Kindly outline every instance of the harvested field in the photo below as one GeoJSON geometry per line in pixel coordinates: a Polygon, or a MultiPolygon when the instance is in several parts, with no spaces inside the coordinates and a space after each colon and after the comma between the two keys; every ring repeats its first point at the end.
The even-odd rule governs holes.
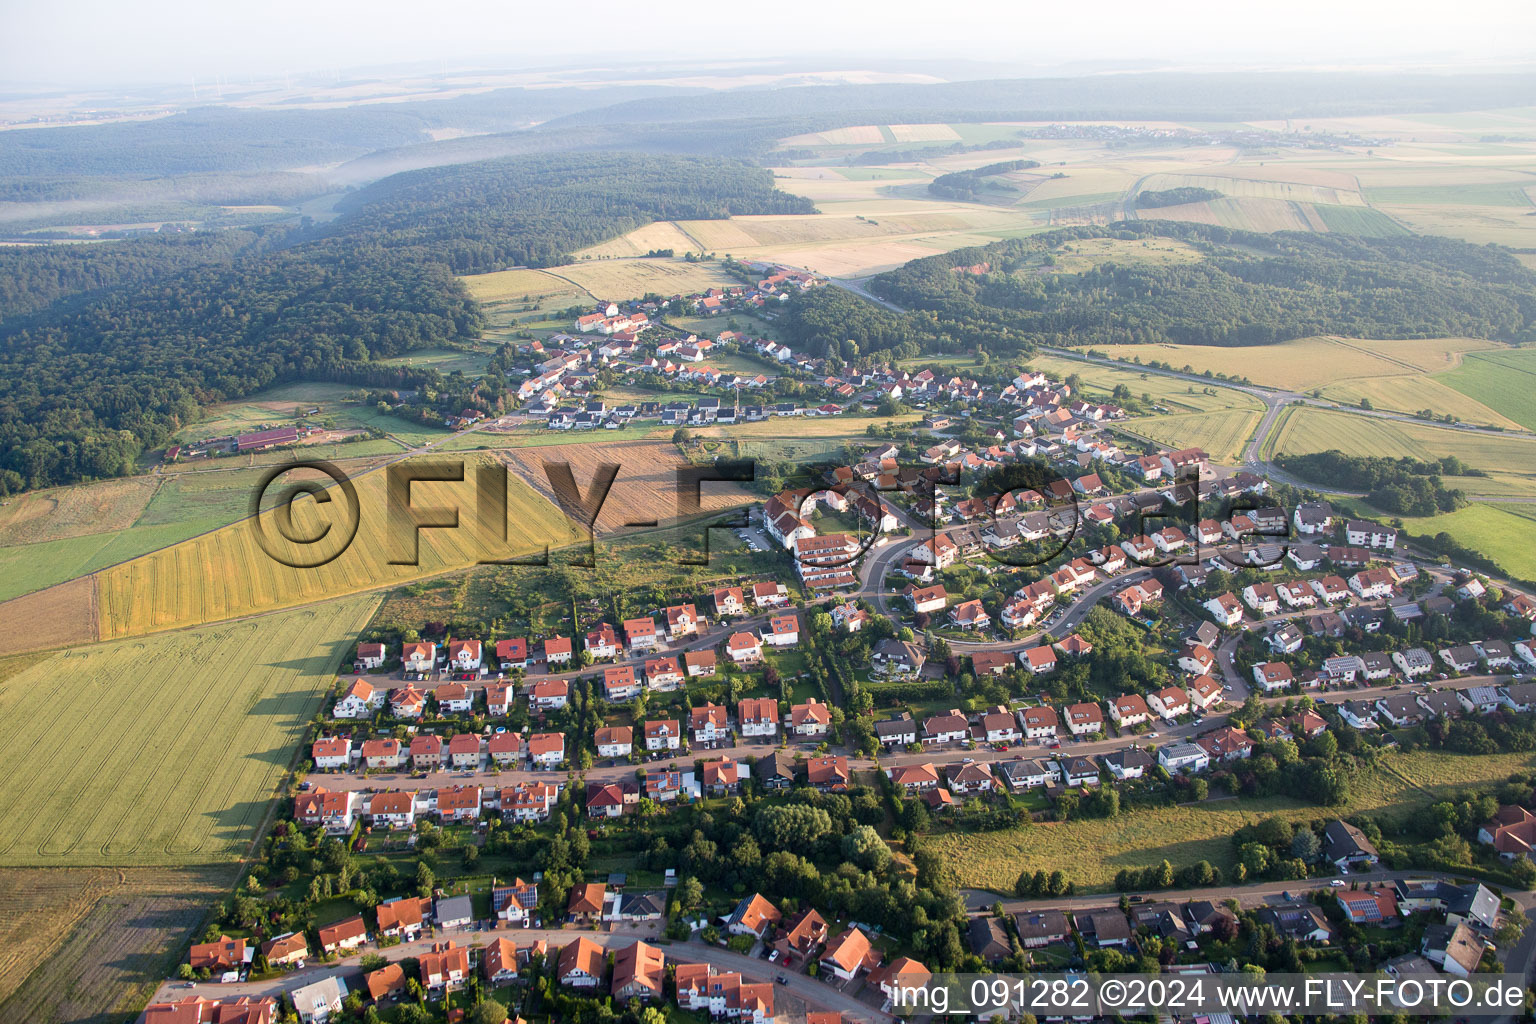
{"type": "Polygon", "coordinates": [[[879,126],[865,125],[847,127],[816,133],[809,133],[780,140],[780,145],[795,147],[807,147],[823,145],[878,145],[886,140],[879,126]]]}
{"type": "Polygon", "coordinates": [[[929,124],[890,125],[889,128],[896,141],[900,143],[950,141],[959,141],[960,135],[947,123],[929,124]]]}
{"type": "MultiPolygon", "coordinates": [[[[575,483],[586,496],[598,466],[609,462],[621,466],[597,519],[597,533],[610,534],[635,521],[655,521],[662,524],[677,517],[679,494],[677,471],[688,464],[670,441],[635,440],[627,441],[545,445],[505,452],[518,476],[552,503],[555,496],[543,464],[569,462],[575,483]]],[[[731,508],[757,499],[741,486],[727,483],[704,484],[701,502],[705,511],[731,508]]]]}
{"type": "Polygon", "coordinates": [[[1310,206],[1289,201],[1261,198],[1223,198],[1205,202],[1138,210],[1137,217],[1141,219],[1166,219],[1223,226],[1235,229],[1258,232],[1323,230],[1325,224],[1309,215],[1310,206]]]}
{"type": "Polygon", "coordinates": [[[0,812],[0,866],[193,866],[231,860],[248,851],[322,694],[328,690],[337,667],[378,603],[376,597],[354,597],[307,608],[159,637],[74,648],[42,659],[0,686],[0,716],[15,724],[0,762],[7,779],[28,780],[0,812]],[[50,714],[34,713],[45,704],[50,714]]]}
{"type": "Polygon", "coordinates": [[[7,625],[0,633],[0,656],[34,650],[44,650],[93,642],[98,638],[98,618],[96,604],[96,583],[92,577],[83,577],[0,603],[0,620],[7,625]]]}
{"type": "Polygon", "coordinates": [[[579,251],[573,255],[581,258],[638,257],[657,249],[671,249],[680,254],[695,249],[698,244],[669,220],[651,223],[626,234],[579,251]]]}
{"type": "MultiPolygon", "coordinates": [[[[354,541],[330,561],[315,568],[292,568],[262,549],[254,520],[246,520],[99,572],[99,618],[101,637],[111,639],[218,621],[393,585],[493,558],[507,558],[573,542],[579,536],[558,509],[515,479],[509,480],[508,506],[509,542],[478,529],[474,473],[485,457],[471,455],[420,461],[456,465],[463,458],[465,480],[461,483],[416,483],[412,490],[413,507],[462,507],[461,528],[421,530],[418,565],[391,564],[391,558],[409,557],[408,538],[396,543],[386,527],[385,472],[377,471],[354,477],[358,495],[359,524],[354,541]]],[[[294,503],[292,536],[315,536],[329,524],[338,538],[346,534],[345,502],[339,492],[323,506],[306,496],[294,503]]],[[[301,564],[337,550],[334,542],[320,550],[287,541],[279,530],[275,512],[265,512],[260,521],[272,547],[288,561],[301,564]]],[[[269,495],[304,480],[322,480],[317,474],[289,473],[274,483],[269,495]]]]}
{"type": "Polygon", "coordinates": [[[125,529],[135,522],[155,493],[159,482],[154,477],[130,477],[87,484],[31,492],[9,500],[0,510],[0,547],[38,543],[125,529]]]}
{"type": "Polygon", "coordinates": [[[1364,207],[1366,203],[1355,184],[1344,177],[1334,186],[1288,180],[1265,180],[1254,175],[1255,169],[1249,168],[1247,174],[1235,175],[1216,173],[1192,174],[1158,174],[1150,176],[1142,185],[1140,191],[1159,191],[1182,187],[1198,187],[1216,190],[1231,198],[1250,198],[1302,203],[1364,207]]]}
{"type": "Polygon", "coordinates": [[[0,925],[0,1021],[52,1021],[61,1024],[115,1024],[137,1013],[212,907],[232,886],[236,873],[228,866],[209,869],[0,869],[0,897],[11,912],[5,916],[13,925],[0,925]]]}

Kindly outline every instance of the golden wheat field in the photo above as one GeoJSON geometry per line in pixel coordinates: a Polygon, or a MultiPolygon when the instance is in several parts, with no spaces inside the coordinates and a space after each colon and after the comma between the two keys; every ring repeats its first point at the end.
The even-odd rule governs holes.
{"type": "MultiPolygon", "coordinates": [[[[100,637],[111,639],[224,620],[379,588],[491,559],[513,557],[575,542],[578,534],[557,508],[509,473],[506,516],[511,525],[506,543],[477,529],[475,468],[494,461],[479,455],[427,460],[450,466],[464,463],[463,483],[417,483],[412,489],[412,507],[459,507],[459,528],[420,530],[419,565],[391,564],[391,560],[408,557],[409,530],[389,529],[384,471],[369,472],[355,480],[360,514],[354,541],[335,559],[317,568],[294,568],[269,554],[258,539],[257,520],[249,519],[107,569],[96,576],[100,637]]],[[[307,497],[297,500],[289,536],[310,537],[328,522],[340,536],[346,521],[344,498],[338,491],[324,507],[307,497]]],[[[274,550],[290,563],[316,555],[316,547],[285,541],[275,510],[263,514],[259,521],[274,550]]],[[[331,552],[329,536],[318,548],[331,552]]],[[[284,476],[279,488],[291,482],[284,476]]]]}

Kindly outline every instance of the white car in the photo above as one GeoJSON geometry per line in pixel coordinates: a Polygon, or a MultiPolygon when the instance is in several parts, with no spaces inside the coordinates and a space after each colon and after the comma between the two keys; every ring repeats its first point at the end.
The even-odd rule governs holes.
{"type": "Polygon", "coordinates": [[[1342,879],[1333,879],[1330,883],[1330,887],[1344,887],[1345,883],[1342,879]]]}

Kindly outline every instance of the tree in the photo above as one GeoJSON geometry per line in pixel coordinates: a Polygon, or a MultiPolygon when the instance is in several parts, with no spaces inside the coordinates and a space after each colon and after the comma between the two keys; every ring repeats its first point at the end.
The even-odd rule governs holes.
{"type": "Polygon", "coordinates": [[[889,847],[874,828],[868,825],[861,825],[856,827],[843,837],[841,845],[844,858],[867,870],[880,871],[890,864],[892,855],[889,847]]]}
{"type": "Polygon", "coordinates": [[[503,1024],[509,1017],[507,1006],[495,999],[487,996],[480,1002],[471,1007],[466,1016],[467,1024],[503,1024]]]}
{"type": "Polygon", "coordinates": [[[1299,827],[1291,842],[1290,851],[1292,856],[1308,864],[1315,863],[1321,851],[1321,844],[1316,835],[1310,828],[1299,827]]]}

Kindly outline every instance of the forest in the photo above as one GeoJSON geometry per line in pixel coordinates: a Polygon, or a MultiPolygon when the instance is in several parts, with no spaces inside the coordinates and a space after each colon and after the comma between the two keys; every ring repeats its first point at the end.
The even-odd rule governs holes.
{"type": "Polygon", "coordinates": [[[64,249],[43,246],[9,249],[0,254],[0,380],[0,494],[133,472],[144,449],[163,445],[205,406],[293,380],[331,380],[376,384],[371,361],[479,335],[480,313],[453,273],[512,261],[557,259],[573,247],[620,233],[652,219],[804,210],[804,202],[775,191],[768,171],[722,160],[619,155],[507,160],[404,175],[361,192],[345,216],[319,232],[301,227],[130,240],[64,249]]]}
{"type": "Polygon", "coordinates": [[[384,180],[349,197],[329,234],[337,238],[363,238],[387,248],[426,247],[458,274],[487,272],[510,265],[549,266],[570,262],[570,252],[658,220],[718,219],[740,214],[815,213],[811,201],[775,190],[770,172],[734,160],[614,154],[561,154],[469,164],[404,173],[384,180]]]}
{"type": "Polygon", "coordinates": [[[982,337],[992,330],[1005,348],[1009,337],[1047,345],[1162,343],[1234,346],[1259,345],[1324,334],[1369,338],[1477,337],[1516,341],[1536,340],[1536,275],[1503,247],[1474,245],[1439,237],[1366,238],[1287,232],[1258,234],[1209,225],[1160,221],[1136,221],[1059,230],[920,259],[872,279],[870,290],[895,304],[934,314],[938,330],[952,335],[982,337]],[[1085,239],[1183,242],[1203,254],[1196,262],[1157,265],[1134,261],[1134,250],[1077,272],[1056,269],[1057,257],[1085,239]],[[990,264],[987,274],[955,273],[953,268],[990,264]]]}

